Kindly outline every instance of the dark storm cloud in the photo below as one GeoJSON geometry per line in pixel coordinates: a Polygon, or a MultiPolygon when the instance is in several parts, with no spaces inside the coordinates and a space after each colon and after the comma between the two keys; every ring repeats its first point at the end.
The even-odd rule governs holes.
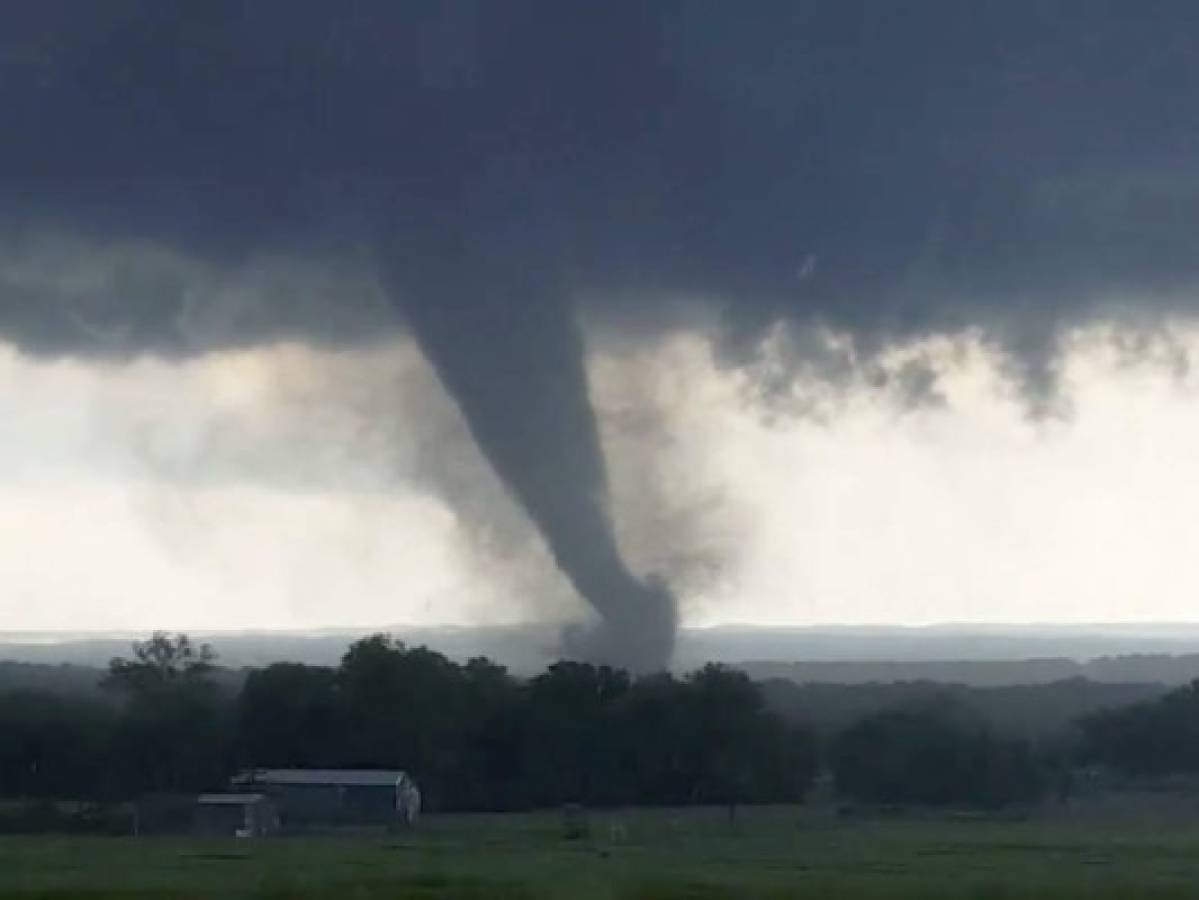
{"type": "MultiPolygon", "coordinates": [[[[332,249],[404,225],[416,252],[440,252],[436,237],[421,247],[424,222],[448,216],[471,242],[495,245],[538,268],[555,267],[569,290],[638,298],[689,290],[724,301],[730,349],[748,347],[777,318],[816,319],[857,332],[866,347],[900,336],[982,324],[1019,350],[1025,339],[1122,302],[1173,310],[1187,305],[1196,275],[1199,174],[1195,165],[1198,11],[1186,2],[758,3],[744,10],[725,3],[404,3],[363,0],[344,10],[313,2],[179,2],[50,0],[6,9],[0,47],[6,139],[0,147],[0,181],[8,222],[44,221],[168,240],[232,257],[264,244],[332,249]]],[[[63,310],[16,291],[5,295],[2,324],[31,344],[72,333],[63,310]]],[[[157,307],[133,290],[128,314],[146,342],[174,328],[169,294],[157,307]]],[[[334,338],[354,337],[330,311],[328,329],[334,338]]],[[[320,337],[321,317],[300,324],[320,337]]]]}
{"type": "MultiPolygon", "coordinates": [[[[1191,310],[1199,265],[1198,7],[1189,2],[781,2],[417,2],[363,0],[343,6],[301,1],[46,0],[6,8],[0,33],[1,201],[14,241],[34,226],[158,242],[234,263],[274,247],[332,256],[371,246],[420,343],[459,402],[481,447],[538,523],[574,584],[624,629],[630,616],[602,598],[643,593],[618,558],[606,516],[606,485],[569,297],[585,296],[632,329],[657,320],[639,306],[694,293],[721,306],[725,358],[749,363],[767,330],[781,321],[849,332],[863,358],[900,339],[977,327],[1005,350],[1036,408],[1054,395],[1054,358],[1062,329],[1093,318],[1142,323],[1191,310]]],[[[282,335],[332,341],[357,341],[389,326],[348,295],[302,309],[286,293],[258,297],[225,327],[196,332],[180,287],[136,267],[90,290],[52,293],[0,271],[0,329],[31,352],[183,352],[282,335]]],[[[913,370],[903,390],[922,397],[936,392],[927,375],[913,370]]]]}
{"type": "Polygon", "coordinates": [[[107,358],[125,358],[143,353],[190,355],[219,347],[243,347],[280,339],[317,339],[329,343],[365,342],[392,332],[397,318],[371,269],[352,254],[312,258],[249,251],[243,259],[219,264],[152,239],[118,240],[34,228],[23,234],[14,229],[0,237],[0,335],[29,352],[43,355],[84,354],[107,358]]]}

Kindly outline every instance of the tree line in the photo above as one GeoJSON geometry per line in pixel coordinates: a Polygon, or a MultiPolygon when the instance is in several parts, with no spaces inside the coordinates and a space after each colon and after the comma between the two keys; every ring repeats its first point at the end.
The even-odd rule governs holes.
{"type": "Polygon", "coordinates": [[[1199,679],[1160,697],[1090,714],[1080,720],[1081,740],[1080,756],[1086,762],[1097,764],[1129,776],[1199,775],[1199,679]]]}
{"type": "Polygon", "coordinates": [[[429,807],[442,810],[511,810],[574,803],[598,806],[793,802],[803,798],[821,769],[828,772],[841,796],[862,802],[993,807],[1036,800],[1057,788],[1063,770],[1089,760],[1146,773],[1199,767],[1199,687],[1193,686],[1152,701],[1086,716],[1070,746],[1043,747],[995,734],[985,721],[957,703],[925,702],[866,712],[832,734],[819,734],[767,707],[762,687],[740,671],[712,664],[681,677],[665,674],[636,678],[614,668],[562,661],[525,680],[483,657],[459,664],[426,647],[409,647],[383,634],[353,642],[337,667],[279,663],[231,677],[208,646],[161,632],[110,663],[101,694],[56,694],[27,690],[0,691],[0,796],[114,802],[154,793],[188,793],[220,788],[240,769],[259,767],[399,768],[416,777],[429,807]]]}
{"type": "Polygon", "coordinates": [[[106,699],[16,690],[0,695],[0,796],[113,801],[154,793],[196,792],[220,787],[239,769],[268,767],[399,768],[414,774],[430,807],[437,809],[507,810],[578,802],[592,805],[722,803],[800,800],[816,769],[815,747],[809,734],[766,709],[759,688],[742,673],[712,664],[679,679],[667,674],[635,679],[620,669],[563,661],[524,681],[484,658],[459,664],[425,647],[409,647],[383,634],[352,643],[336,668],[282,662],[249,672],[237,687],[221,677],[213,651],[184,637],[159,634],[135,646],[131,657],[112,660],[105,681],[106,699]]]}

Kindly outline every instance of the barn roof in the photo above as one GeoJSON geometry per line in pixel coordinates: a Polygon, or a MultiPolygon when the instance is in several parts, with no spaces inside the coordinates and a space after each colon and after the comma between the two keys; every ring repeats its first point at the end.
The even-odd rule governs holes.
{"type": "Polygon", "coordinates": [[[223,805],[244,806],[251,805],[265,800],[265,795],[258,793],[212,793],[198,795],[197,803],[205,805],[223,805]]]}
{"type": "Polygon", "coordinates": [[[303,785],[370,786],[385,786],[394,787],[406,776],[404,772],[399,770],[302,769],[260,769],[245,773],[236,780],[241,784],[303,785]]]}

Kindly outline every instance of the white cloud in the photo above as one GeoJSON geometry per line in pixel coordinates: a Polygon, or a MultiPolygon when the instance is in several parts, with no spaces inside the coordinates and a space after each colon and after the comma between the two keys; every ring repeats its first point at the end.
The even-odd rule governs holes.
{"type": "MultiPolygon", "coordinates": [[[[945,404],[904,411],[887,392],[857,381],[823,420],[771,416],[750,401],[744,373],[720,367],[706,338],[680,332],[656,344],[596,345],[591,370],[612,470],[613,509],[622,541],[638,569],[666,570],[680,583],[690,621],[822,622],[1037,621],[1191,619],[1199,586],[1199,532],[1191,523],[1199,502],[1199,419],[1194,415],[1195,383],[1164,365],[1128,364],[1098,329],[1075,336],[1062,370],[1075,402],[1071,421],[1030,422],[1000,381],[996,361],[970,336],[899,349],[887,365],[900,366],[915,355],[934,362],[945,404]]],[[[404,622],[495,622],[580,611],[526,522],[478,456],[456,412],[411,344],[398,338],[359,349],[320,349],[285,343],[173,361],[145,358],[121,364],[32,358],[0,345],[0,413],[8,436],[0,447],[0,629],[379,625],[404,622]]],[[[1179,332],[1175,346],[1199,348],[1199,336],[1179,332]]]]}

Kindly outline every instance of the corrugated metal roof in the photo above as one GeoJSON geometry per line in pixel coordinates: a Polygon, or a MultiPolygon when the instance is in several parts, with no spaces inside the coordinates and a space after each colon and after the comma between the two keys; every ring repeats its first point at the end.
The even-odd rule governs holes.
{"type": "Polygon", "coordinates": [[[212,794],[202,794],[198,796],[197,803],[207,805],[248,805],[265,800],[265,795],[258,793],[214,793],[212,794]]]}
{"type": "Polygon", "coordinates": [[[238,779],[238,783],[251,784],[359,786],[396,786],[405,775],[404,771],[394,770],[349,770],[327,769],[260,769],[245,773],[238,779]]]}

